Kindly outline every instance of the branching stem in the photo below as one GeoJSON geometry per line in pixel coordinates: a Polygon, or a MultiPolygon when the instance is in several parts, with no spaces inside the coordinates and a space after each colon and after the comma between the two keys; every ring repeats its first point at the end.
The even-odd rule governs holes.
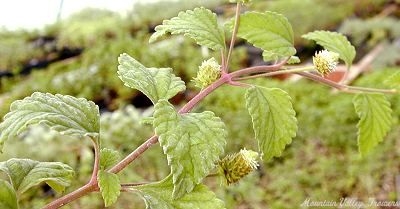
{"type": "Polygon", "coordinates": [[[306,72],[299,72],[295,74],[297,74],[307,78],[318,82],[323,84],[337,89],[344,92],[349,93],[360,93],[364,92],[375,93],[389,93],[391,94],[398,93],[397,90],[393,89],[380,89],[363,87],[351,86],[346,85],[342,84],[326,79],[322,77],[321,76],[306,72]]]}
{"type": "Polygon", "coordinates": [[[228,73],[229,66],[230,60],[234,46],[236,39],[236,37],[239,25],[240,15],[240,3],[238,2],[236,6],[235,18],[234,27],[232,33],[232,35],[229,48],[228,54],[226,58],[225,65],[222,70],[222,72],[228,73]]]}

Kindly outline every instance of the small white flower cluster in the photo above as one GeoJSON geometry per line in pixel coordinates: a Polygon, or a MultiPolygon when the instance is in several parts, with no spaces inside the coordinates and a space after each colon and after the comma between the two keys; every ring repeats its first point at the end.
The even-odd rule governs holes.
{"type": "Polygon", "coordinates": [[[259,153],[251,150],[246,150],[245,148],[240,150],[240,155],[244,158],[247,163],[253,170],[257,168],[259,165],[257,161],[258,157],[259,157],[259,153]]]}
{"type": "Polygon", "coordinates": [[[209,60],[203,61],[201,66],[199,66],[199,69],[195,78],[193,78],[193,82],[194,82],[196,87],[202,88],[206,87],[218,79],[221,75],[221,67],[215,59],[216,58],[210,58],[209,60]]]}
{"type": "Polygon", "coordinates": [[[315,56],[313,56],[313,63],[317,71],[323,76],[327,75],[328,74],[333,71],[337,67],[339,56],[339,54],[334,52],[331,52],[327,50],[321,50],[323,51],[316,52],[315,56]]]}

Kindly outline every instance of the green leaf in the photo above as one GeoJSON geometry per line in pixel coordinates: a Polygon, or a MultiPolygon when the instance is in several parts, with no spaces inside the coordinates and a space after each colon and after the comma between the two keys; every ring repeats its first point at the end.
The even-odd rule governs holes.
{"type": "Polygon", "coordinates": [[[191,193],[186,194],[178,199],[172,198],[172,194],[174,189],[174,185],[172,181],[172,176],[170,175],[160,182],[143,185],[135,187],[141,194],[146,204],[146,209],[212,209],[225,209],[224,202],[217,198],[214,193],[205,186],[201,184],[195,186],[191,193]]]}
{"type": "Polygon", "coordinates": [[[200,45],[205,46],[211,49],[216,50],[223,48],[225,48],[225,43],[224,32],[222,28],[218,26],[217,20],[217,16],[209,10],[205,8],[201,7],[202,8],[196,8],[193,10],[188,10],[185,12],[180,12],[177,17],[175,17],[169,20],[164,20],[162,25],[155,26],[155,32],[150,38],[149,43],[153,42],[163,35],[167,33],[176,34],[183,34],[193,39],[200,45]]]}
{"type": "Polygon", "coordinates": [[[315,31],[306,34],[302,36],[303,38],[316,41],[317,43],[318,44],[322,46],[326,49],[330,51],[335,52],[339,54],[339,58],[343,60],[346,64],[348,68],[350,68],[355,57],[356,53],[354,46],[349,42],[345,36],[341,34],[336,32],[324,31],[315,31]]]}
{"type": "Polygon", "coordinates": [[[397,72],[393,74],[387,78],[384,82],[384,83],[392,88],[399,90],[400,88],[400,72],[397,72]]]}
{"type": "Polygon", "coordinates": [[[16,159],[14,158],[4,162],[0,162],[0,170],[4,172],[8,175],[15,190],[17,191],[18,195],[23,193],[33,186],[36,186],[43,182],[45,182],[55,190],[58,192],[64,192],[65,187],[69,186],[74,175],[73,169],[69,166],[65,164],[58,162],[41,162],[35,161],[28,159],[16,159]]]}
{"type": "MultiPolygon", "coordinates": [[[[285,57],[289,57],[295,54],[296,50],[293,45],[294,44],[293,31],[291,26],[287,18],[280,14],[273,12],[268,11],[263,13],[257,12],[246,12],[240,16],[240,24],[238,30],[237,36],[246,40],[250,43],[259,48],[263,49],[263,56],[265,61],[276,60],[285,57]]],[[[234,21],[228,22],[228,26],[233,30],[234,21]]]]}
{"type": "Polygon", "coordinates": [[[17,198],[15,191],[12,187],[8,182],[1,179],[0,180],[0,208],[5,209],[17,209],[19,208],[17,198]]]}
{"type": "Polygon", "coordinates": [[[163,147],[164,152],[167,156],[168,163],[171,167],[171,172],[173,175],[173,180],[174,186],[173,197],[178,198],[193,190],[196,184],[200,183],[203,178],[207,175],[214,166],[214,162],[219,159],[219,155],[223,153],[227,134],[224,123],[210,111],[206,111],[201,113],[188,113],[180,116],[175,110],[174,107],[165,100],[161,100],[155,105],[154,120],[155,133],[159,136],[160,145],[163,147]]]}
{"type": "Polygon", "coordinates": [[[120,155],[119,157],[119,152],[108,148],[102,148],[100,152],[100,169],[104,170],[107,169],[115,164],[119,161],[120,155]]]}
{"type": "Polygon", "coordinates": [[[8,139],[12,138],[26,130],[29,125],[38,124],[43,124],[63,134],[77,136],[81,137],[86,136],[97,136],[99,131],[99,107],[92,102],[82,98],[77,98],[70,96],[59,95],[59,94],[54,95],[47,93],[34,92],[30,97],[27,97],[22,100],[18,100],[12,103],[10,108],[10,112],[4,116],[4,120],[0,125],[1,136],[0,137],[0,152],[4,142],[8,139]]]}
{"type": "Polygon", "coordinates": [[[106,208],[116,202],[120,194],[120,191],[121,187],[119,178],[117,174],[106,172],[108,171],[100,170],[98,174],[98,182],[100,189],[105,205],[106,208]]]}
{"type": "Polygon", "coordinates": [[[276,156],[280,156],[286,145],[291,143],[292,138],[296,136],[297,128],[297,120],[295,116],[295,112],[292,105],[290,96],[283,90],[276,88],[253,87],[248,89],[245,96],[246,100],[246,106],[251,116],[256,139],[257,139],[260,151],[263,152],[265,160],[268,160],[276,156]]]}
{"type": "Polygon", "coordinates": [[[391,110],[389,102],[383,94],[358,94],[353,98],[353,102],[356,112],[359,116],[360,120],[357,126],[358,128],[358,141],[359,151],[362,156],[364,156],[376,146],[379,142],[383,141],[384,136],[387,134],[390,129],[392,121],[391,110]]]}
{"type": "Polygon", "coordinates": [[[154,104],[161,99],[168,99],[174,96],[179,92],[185,90],[185,85],[183,81],[178,77],[172,74],[172,68],[147,68],[133,58],[128,55],[124,53],[119,56],[118,60],[120,65],[118,67],[118,73],[119,77],[124,83],[127,86],[138,90],[145,94],[154,104]]]}

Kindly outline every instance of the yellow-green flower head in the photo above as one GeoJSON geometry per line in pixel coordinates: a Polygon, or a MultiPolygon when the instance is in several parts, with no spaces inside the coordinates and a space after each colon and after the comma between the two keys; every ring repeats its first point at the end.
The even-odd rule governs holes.
{"type": "Polygon", "coordinates": [[[250,150],[242,149],[241,151],[232,155],[227,155],[224,159],[220,160],[219,165],[221,175],[223,176],[227,185],[238,182],[241,179],[247,175],[251,172],[257,169],[258,165],[257,158],[258,160],[259,155],[257,152],[250,150]]]}
{"type": "Polygon", "coordinates": [[[221,73],[221,68],[217,61],[216,62],[215,58],[210,58],[209,60],[203,61],[201,66],[199,66],[199,71],[198,69],[197,75],[193,80],[195,84],[196,87],[202,88],[206,87],[215,81],[220,77],[221,73]]]}
{"type": "Polygon", "coordinates": [[[323,76],[327,75],[328,74],[334,70],[337,66],[339,57],[339,54],[334,52],[331,52],[327,50],[321,50],[323,51],[316,52],[315,56],[313,56],[313,63],[317,71],[323,76]]]}

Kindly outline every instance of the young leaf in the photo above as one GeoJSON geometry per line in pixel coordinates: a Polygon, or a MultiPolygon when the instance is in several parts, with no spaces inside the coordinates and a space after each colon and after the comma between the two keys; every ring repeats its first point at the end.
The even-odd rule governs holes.
{"type": "Polygon", "coordinates": [[[108,171],[100,170],[98,174],[98,182],[100,189],[105,205],[106,208],[116,202],[120,194],[120,191],[121,187],[119,178],[117,174],[106,172],[108,171]]]}
{"type": "Polygon", "coordinates": [[[296,56],[291,56],[287,62],[287,64],[296,64],[301,62],[300,58],[296,56]]]}
{"type": "Polygon", "coordinates": [[[303,38],[316,41],[317,43],[318,44],[322,46],[326,49],[330,51],[335,52],[339,54],[339,58],[343,60],[346,64],[348,68],[350,68],[355,57],[356,53],[354,46],[349,42],[345,36],[341,34],[336,32],[324,31],[315,31],[306,34],[302,36],[303,38]]]}
{"type": "Polygon", "coordinates": [[[146,209],[191,209],[225,209],[224,202],[217,198],[214,193],[205,186],[201,184],[195,186],[193,190],[189,193],[185,195],[178,199],[172,198],[172,194],[174,189],[174,183],[173,185],[172,175],[170,175],[163,180],[159,182],[134,187],[139,191],[143,198],[146,204],[146,209]]]}
{"type": "Polygon", "coordinates": [[[286,145],[291,143],[292,138],[296,136],[297,128],[297,120],[295,116],[295,112],[292,106],[291,99],[287,93],[281,89],[275,88],[253,87],[248,89],[245,96],[246,98],[246,106],[252,119],[255,136],[258,141],[260,152],[262,152],[266,161],[276,156],[280,156],[286,145]]]}
{"type": "Polygon", "coordinates": [[[165,100],[161,100],[155,105],[154,120],[155,133],[159,136],[159,143],[163,148],[165,154],[167,155],[168,163],[171,167],[171,172],[173,176],[173,182],[174,186],[173,195],[175,199],[181,197],[186,193],[191,192],[194,188],[210,171],[214,167],[214,163],[224,151],[224,147],[226,143],[225,138],[227,134],[224,123],[210,111],[206,111],[201,113],[191,113],[180,115],[174,110],[174,107],[165,100]]]}
{"type": "Polygon", "coordinates": [[[97,136],[99,131],[99,107],[92,102],[82,98],[77,98],[70,96],[59,95],[59,94],[54,95],[47,93],[34,92],[30,97],[27,97],[22,100],[18,100],[12,103],[10,108],[10,112],[4,116],[4,120],[0,125],[1,136],[0,137],[0,152],[4,142],[26,130],[29,125],[38,124],[38,123],[46,125],[62,134],[69,135],[73,135],[81,137],[89,135],[92,136],[97,136]]]}
{"type": "Polygon", "coordinates": [[[58,162],[41,162],[35,161],[28,159],[16,159],[14,158],[4,162],[0,162],[0,170],[6,173],[9,177],[14,188],[18,194],[22,194],[30,188],[39,184],[45,182],[55,190],[58,192],[64,192],[65,187],[69,186],[74,175],[74,172],[71,167],[65,164],[58,162]]]}
{"type": "Polygon", "coordinates": [[[224,31],[218,26],[216,14],[205,8],[196,8],[193,10],[188,10],[185,12],[180,12],[177,17],[175,17],[169,20],[164,20],[162,25],[155,26],[155,32],[150,38],[149,43],[153,42],[163,35],[167,33],[176,34],[183,34],[193,39],[200,45],[205,46],[211,49],[216,50],[220,49],[225,47],[224,31]]]}
{"type": "Polygon", "coordinates": [[[1,179],[0,180],[0,208],[5,209],[17,209],[19,208],[17,198],[15,191],[12,187],[8,182],[1,179]]]}
{"type": "Polygon", "coordinates": [[[119,56],[118,60],[120,65],[118,67],[118,73],[119,77],[124,83],[127,86],[138,90],[145,94],[154,104],[161,99],[168,99],[174,96],[179,92],[185,90],[185,85],[183,81],[178,77],[172,74],[172,68],[147,68],[133,58],[128,55],[124,53],[119,56]]]}
{"type": "MultiPolygon", "coordinates": [[[[294,43],[293,32],[292,28],[287,18],[280,14],[273,12],[268,11],[263,13],[257,12],[248,12],[240,16],[240,24],[238,30],[237,36],[244,39],[255,46],[264,50],[263,54],[264,60],[268,61],[272,60],[276,60],[285,57],[289,57],[295,54],[296,50],[293,46],[294,43]]],[[[230,21],[228,24],[232,31],[234,21],[230,21]]]]}
{"type": "Polygon", "coordinates": [[[119,154],[119,152],[108,148],[102,148],[100,152],[100,167],[103,171],[104,170],[112,166],[117,163],[120,157],[119,154]]]}
{"type": "Polygon", "coordinates": [[[380,142],[381,142],[390,129],[392,120],[391,114],[392,112],[389,102],[383,94],[359,94],[354,97],[353,102],[356,112],[359,116],[360,120],[357,126],[358,128],[358,141],[359,151],[362,156],[366,155],[370,151],[380,142]]]}

